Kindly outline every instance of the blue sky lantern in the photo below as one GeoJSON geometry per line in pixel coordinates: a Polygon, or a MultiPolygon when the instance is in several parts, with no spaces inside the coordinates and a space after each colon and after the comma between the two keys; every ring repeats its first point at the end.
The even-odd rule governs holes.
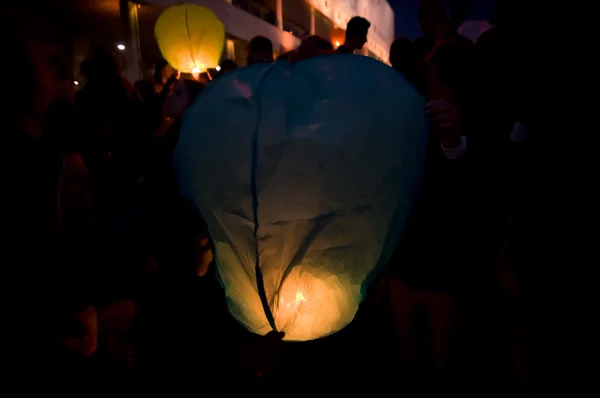
{"type": "Polygon", "coordinates": [[[368,57],[338,54],[305,60],[293,66],[286,62],[241,68],[214,81],[187,111],[175,155],[175,165],[183,193],[206,220],[216,248],[217,269],[227,296],[230,313],[250,331],[263,335],[274,329],[285,332],[285,340],[304,341],[321,338],[341,330],[353,320],[368,285],[389,259],[405,224],[413,199],[418,192],[427,136],[427,124],[424,112],[425,101],[396,71],[368,57]]]}

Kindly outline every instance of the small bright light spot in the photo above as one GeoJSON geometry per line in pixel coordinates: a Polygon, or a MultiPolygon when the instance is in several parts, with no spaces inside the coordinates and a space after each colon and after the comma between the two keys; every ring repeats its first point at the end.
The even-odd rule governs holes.
{"type": "Polygon", "coordinates": [[[79,83],[79,82],[75,80],[74,83],[74,85],[78,85],[79,83]]]}
{"type": "Polygon", "coordinates": [[[126,46],[125,48],[125,45],[121,44],[119,44],[118,43],[117,48],[122,51],[125,50],[126,46]]]}
{"type": "Polygon", "coordinates": [[[200,69],[198,67],[194,67],[192,70],[193,75],[194,74],[198,74],[200,73],[200,69]]]}
{"type": "Polygon", "coordinates": [[[335,44],[336,47],[339,47],[341,45],[339,41],[336,41],[335,44]]]}
{"type": "Polygon", "coordinates": [[[216,71],[220,71],[221,69],[222,68],[218,65],[215,67],[216,71]]]}

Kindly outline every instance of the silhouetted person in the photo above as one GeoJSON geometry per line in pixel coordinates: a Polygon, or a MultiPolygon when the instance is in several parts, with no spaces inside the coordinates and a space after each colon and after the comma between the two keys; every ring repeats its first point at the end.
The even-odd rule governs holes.
{"type": "Polygon", "coordinates": [[[407,38],[399,38],[394,41],[391,46],[390,49],[389,61],[393,68],[404,75],[407,80],[411,81],[415,66],[416,66],[416,54],[414,44],[407,38]]]}
{"type": "Polygon", "coordinates": [[[418,62],[422,61],[433,49],[435,45],[443,40],[447,24],[446,15],[446,9],[445,2],[433,0],[424,0],[421,4],[418,10],[418,21],[423,35],[415,40],[415,49],[418,62]]]}
{"type": "Polygon", "coordinates": [[[157,61],[154,67],[154,77],[155,93],[158,94],[162,91],[163,87],[172,76],[177,74],[177,70],[170,66],[166,60],[162,59],[157,61]]]}
{"type": "Polygon", "coordinates": [[[598,156],[587,130],[596,123],[599,84],[598,66],[593,67],[593,56],[599,53],[594,21],[597,15],[588,8],[591,4],[558,4],[511,0],[499,2],[502,7],[495,19],[496,26],[478,39],[485,95],[479,103],[484,104],[482,118],[482,130],[501,134],[494,142],[500,147],[504,142],[512,144],[503,153],[501,171],[508,171],[506,178],[510,208],[504,240],[497,264],[498,279],[511,301],[514,361],[521,383],[529,388],[530,395],[542,395],[548,391],[571,391],[576,383],[587,370],[579,354],[590,347],[583,331],[587,328],[589,310],[579,293],[582,285],[589,276],[589,260],[596,257],[595,245],[589,243],[591,235],[584,225],[597,210],[598,197],[592,181],[596,179],[592,164],[598,156]],[[545,348],[561,341],[550,352],[545,348]]]}
{"type": "Polygon", "coordinates": [[[262,36],[255,36],[250,42],[248,46],[248,51],[247,64],[251,65],[259,63],[270,63],[274,61],[273,52],[273,45],[271,41],[267,38],[262,36]]]}
{"type": "Polygon", "coordinates": [[[224,59],[220,64],[221,69],[220,70],[221,75],[222,75],[238,68],[238,66],[236,62],[232,60],[228,59],[224,59]]]}
{"type": "Polygon", "coordinates": [[[369,21],[364,18],[356,16],[354,17],[348,22],[346,31],[344,44],[337,48],[337,52],[350,54],[357,50],[362,49],[367,40],[368,31],[371,25],[369,21]]]}
{"type": "Polygon", "coordinates": [[[305,59],[316,57],[316,56],[330,54],[334,52],[331,42],[317,35],[313,35],[303,40],[296,53],[292,57],[292,61],[295,62],[305,59]]]}
{"type": "Polygon", "coordinates": [[[449,8],[450,24],[449,28],[453,31],[457,30],[459,26],[467,20],[469,14],[470,4],[470,0],[449,0],[449,8]]]}

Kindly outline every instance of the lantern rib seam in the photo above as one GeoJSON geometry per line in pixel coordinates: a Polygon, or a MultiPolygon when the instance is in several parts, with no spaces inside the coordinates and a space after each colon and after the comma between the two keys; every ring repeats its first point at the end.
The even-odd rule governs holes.
{"type": "Polygon", "coordinates": [[[188,39],[188,43],[190,50],[190,54],[192,58],[192,62],[193,62],[195,68],[197,68],[196,62],[193,50],[191,35],[189,27],[188,16],[188,9],[186,4],[185,9],[185,25],[188,39]]]}
{"type": "Polygon", "coordinates": [[[253,235],[256,249],[255,254],[256,259],[255,272],[257,288],[261,301],[265,315],[270,325],[274,331],[277,331],[273,314],[270,308],[269,303],[264,286],[264,281],[260,267],[260,260],[258,242],[258,231],[259,227],[258,214],[258,210],[259,206],[258,201],[257,185],[258,153],[258,135],[261,122],[260,89],[265,79],[271,72],[274,66],[271,66],[261,77],[256,87],[257,120],[252,139],[251,181],[251,190],[254,228],[253,235]]]}

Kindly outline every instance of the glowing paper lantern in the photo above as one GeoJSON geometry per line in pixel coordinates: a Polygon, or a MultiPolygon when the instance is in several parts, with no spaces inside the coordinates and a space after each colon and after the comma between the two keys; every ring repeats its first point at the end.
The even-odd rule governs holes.
{"type": "Polygon", "coordinates": [[[302,341],[320,338],[339,331],[352,321],[369,283],[390,257],[406,220],[413,197],[418,189],[427,134],[424,99],[394,70],[371,58],[334,54],[302,61],[293,66],[286,62],[241,68],[214,81],[187,111],[175,155],[175,165],[182,191],[204,217],[214,241],[218,272],[225,290],[231,314],[252,332],[264,334],[274,329],[286,332],[285,340],[302,341]]]}
{"type": "Polygon", "coordinates": [[[218,65],[224,44],[225,36],[225,29],[223,24],[210,9],[195,5],[184,4],[170,7],[163,12],[158,19],[155,26],[155,34],[161,53],[170,65],[181,72],[198,74],[209,68],[213,68],[218,65]]]}

